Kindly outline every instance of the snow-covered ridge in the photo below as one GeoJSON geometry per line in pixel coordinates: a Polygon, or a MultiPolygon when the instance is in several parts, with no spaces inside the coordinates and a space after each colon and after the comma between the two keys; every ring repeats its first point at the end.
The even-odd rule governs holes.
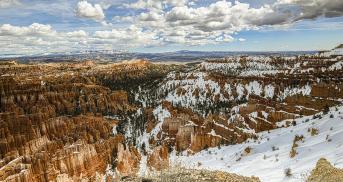
{"type": "Polygon", "coordinates": [[[243,62],[238,58],[231,58],[231,59],[224,62],[205,62],[201,63],[200,68],[206,71],[219,72],[225,74],[233,75],[248,76],[257,76],[270,75],[274,75],[280,72],[276,66],[272,65],[271,60],[270,58],[266,57],[249,57],[248,56],[247,61],[243,62]]]}
{"type": "MultiPolygon", "coordinates": [[[[206,73],[200,72],[192,74],[187,75],[187,78],[179,80],[175,79],[170,79],[158,89],[160,93],[168,92],[167,93],[165,100],[169,101],[175,105],[179,105],[183,107],[194,107],[198,105],[210,105],[214,103],[215,96],[219,96],[219,100],[224,101],[226,100],[221,91],[221,88],[217,82],[209,79],[208,81],[206,78],[206,73]]],[[[172,75],[168,78],[173,77],[172,75]]]]}
{"type": "Polygon", "coordinates": [[[170,102],[175,106],[190,108],[197,110],[197,107],[204,106],[211,107],[219,102],[226,102],[235,101],[243,99],[248,99],[250,95],[255,95],[270,99],[275,97],[282,102],[286,97],[299,94],[305,96],[310,95],[312,90],[310,85],[291,87],[286,87],[276,92],[277,85],[273,83],[265,83],[256,80],[246,83],[242,80],[237,82],[231,82],[227,81],[224,85],[220,85],[217,81],[211,79],[206,72],[196,71],[189,73],[182,73],[177,76],[173,73],[170,73],[163,84],[159,87],[158,91],[162,96],[162,92],[166,94],[164,99],[170,102]]]}
{"type": "Polygon", "coordinates": [[[296,125],[285,128],[281,128],[267,132],[262,132],[258,134],[259,139],[255,141],[251,139],[244,143],[230,146],[225,146],[220,148],[213,148],[206,151],[199,152],[193,156],[187,156],[185,152],[183,156],[176,156],[174,152],[171,156],[171,161],[175,164],[181,164],[186,167],[193,168],[197,168],[226,171],[247,176],[257,176],[263,181],[279,182],[280,181],[305,181],[310,172],[315,166],[316,162],[322,157],[326,158],[336,167],[343,168],[343,107],[332,108],[328,114],[317,117],[310,116],[296,119],[296,125]],[[298,142],[298,146],[296,149],[297,154],[291,159],[290,153],[295,135],[304,136],[304,140],[298,142]],[[284,172],[287,168],[291,169],[291,176],[287,177],[284,172]],[[312,129],[318,130],[318,135],[311,132],[312,129]],[[247,147],[252,150],[248,153],[246,151],[247,147]]]}
{"type": "Polygon", "coordinates": [[[343,67],[343,61],[340,61],[330,66],[329,69],[331,71],[337,70],[341,70],[343,67]]]}

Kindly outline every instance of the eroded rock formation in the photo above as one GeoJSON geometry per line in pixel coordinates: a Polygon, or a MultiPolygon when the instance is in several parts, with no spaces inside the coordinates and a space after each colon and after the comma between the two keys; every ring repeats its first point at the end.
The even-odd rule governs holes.
{"type": "Polygon", "coordinates": [[[329,107],[339,104],[343,95],[343,69],[336,66],[343,58],[298,57],[287,58],[277,57],[232,57],[205,61],[200,63],[175,65],[171,64],[155,64],[142,60],[129,61],[120,63],[97,64],[91,61],[70,63],[22,64],[0,65],[0,181],[59,181],[106,178],[112,179],[114,175],[106,174],[118,172],[123,176],[137,174],[144,158],[150,170],[163,170],[169,167],[169,153],[176,150],[176,154],[187,151],[189,155],[211,147],[241,143],[249,139],[256,139],[256,133],[297,124],[292,121],[299,117],[327,111],[329,107]]]}

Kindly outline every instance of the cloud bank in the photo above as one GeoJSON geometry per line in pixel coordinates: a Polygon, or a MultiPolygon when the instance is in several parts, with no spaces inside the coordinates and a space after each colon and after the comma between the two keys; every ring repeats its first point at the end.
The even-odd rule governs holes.
{"type": "Polygon", "coordinates": [[[0,0],[0,8],[7,8],[13,6],[20,5],[20,2],[17,0],[0,0]]]}
{"type": "MultiPolygon", "coordinates": [[[[47,24],[33,23],[26,26],[17,26],[9,24],[0,24],[0,45],[3,52],[10,52],[17,48],[24,52],[37,51],[43,52],[88,49],[126,49],[134,47],[155,46],[159,46],[172,44],[181,45],[195,45],[218,44],[225,42],[231,42],[236,40],[242,42],[247,40],[243,37],[235,38],[236,34],[242,31],[256,30],[273,27],[286,26],[290,26],[294,23],[304,20],[309,20],[322,17],[326,18],[339,17],[343,16],[343,0],[276,0],[272,3],[266,4],[256,7],[252,6],[248,3],[234,2],[223,0],[206,3],[199,3],[202,1],[192,0],[138,0],[132,3],[127,3],[121,6],[115,7],[124,11],[133,12],[123,15],[111,17],[105,14],[111,11],[111,3],[103,1],[92,4],[86,1],[80,1],[75,4],[74,15],[82,20],[89,20],[99,24],[99,30],[89,31],[78,29],[64,32],[55,30],[51,25],[47,24]]],[[[0,8],[8,7],[18,5],[20,1],[14,0],[0,0],[0,8]]]]}

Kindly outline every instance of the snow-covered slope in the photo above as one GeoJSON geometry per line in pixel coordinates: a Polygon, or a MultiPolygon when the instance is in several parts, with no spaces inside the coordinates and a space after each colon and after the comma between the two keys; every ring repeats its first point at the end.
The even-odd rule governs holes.
{"type": "Polygon", "coordinates": [[[224,146],[220,148],[213,148],[198,153],[193,156],[187,156],[185,152],[181,157],[173,153],[170,160],[175,164],[180,164],[189,168],[200,168],[214,170],[221,170],[248,176],[257,176],[263,181],[267,182],[274,181],[305,181],[310,172],[315,166],[316,162],[322,157],[326,158],[335,166],[339,168],[343,168],[343,107],[332,108],[329,113],[318,118],[311,116],[296,119],[296,126],[291,126],[287,128],[281,128],[267,132],[258,133],[259,139],[255,141],[250,140],[245,143],[229,146],[224,146]],[[290,153],[295,135],[304,136],[304,140],[297,142],[298,147],[296,147],[297,155],[291,159],[290,153]],[[291,169],[291,176],[286,178],[285,171],[287,168],[291,169]],[[318,129],[318,135],[310,132],[312,128],[318,129]],[[251,148],[251,152],[247,154],[244,149],[251,148]]]}

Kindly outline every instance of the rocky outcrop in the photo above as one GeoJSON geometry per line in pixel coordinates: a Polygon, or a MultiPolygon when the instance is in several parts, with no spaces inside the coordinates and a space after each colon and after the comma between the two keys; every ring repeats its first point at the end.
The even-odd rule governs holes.
{"type": "Polygon", "coordinates": [[[0,172],[3,173],[0,180],[5,181],[19,180],[20,181],[48,181],[56,179],[60,175],[66,175],[75,180],[79,180],[83,178],[90,178],[94,176],[96,172],[103,173],[108,165],[113,159],[113,153],[117,152],[117,144],[124,141],[123,136],[112,136],[112,128],[116,125],[117,121],[113,121],[99,117],[88,115],[72,117],[59,117],[47,119],[35,120],[32,121],[30,117],[4,114],[2,115],[1,130],[2,139],[0,149],[3,160],[2,160],[0,172]]]}
{"type": "Polygon", "coordinates": [[[322,158],[317,162],[317,164],[315,168],[311,173],[311,174],[307,180],[309,182],[323,182],[321,181],[330,182],[334,182],[343,181],[343,169],[338,169],[332,166],[326,159],[322,158]]]}
{"type": "Polygon", "coordinates": [[[167,171],[164,171],[159,174],[141,178],[129,177],[123,179],[120,181],[131,182],[149,181],[156,182],[182,182],[187,181],[208,182],[236,182],[240,181],[249,182],[259,182],[260,180],[256,177],[246,177],[235,174],[218,171],[198,170],[192,170],[186,169],[180,168],[182,169],[171,169],[167,171]]]}
{"type": "Polygon", "coordinates": [[[152,153],[148,155],[147,163],[151,170],[155,170],[159,171],[168,169],[169,167],[169,152],[167,147],[165,146],[159,146],[155,148],[154,148],[152,153]]]}
{"type": "Polygon", "coordinates": [[[118,148],[116,164],[116,168],[120,173],[121,174],[125,176],[138,174],[137,173],[139,169],[139,165],[141,158],[141,156],[137,149],[131,146],[126,147],[128,146],[122,144],[118,144],[118,148]]]}
{"type": "MultiPolygon", "coordinates": [[[[1,72],[0,83],[0,155],[2,159],[0,163],[0,181],[79,181],[83,179],[96,179],[96,174],[103,175],[109,166],[123,175],[133,174],[137,172],[141,157],[139,152],[134,146],[126,147],[125,137],[119,133],[119,126],[126,122],[128,117],[138,109],[130,100],[129,89],[112,89],[105,86],[110,82],[106,82],[102,79],[112,78],[113,74],[127,75],[120,78],[116,77],[116,83],[129,81],[126,76],[133,77],[137,76],[132,71],[139,73],[139,76],[148,75],[149,68],[154,66],[147,62],[127,63],[113,66],[114,70],[108,72],[112,66],[100,68],[93,62],[88,61],[80,64],[64,64],[20,65],[9,67],[0,67],[1,72]]],[[[148,79],[142,77],[138,79],[148,79]]]]}

